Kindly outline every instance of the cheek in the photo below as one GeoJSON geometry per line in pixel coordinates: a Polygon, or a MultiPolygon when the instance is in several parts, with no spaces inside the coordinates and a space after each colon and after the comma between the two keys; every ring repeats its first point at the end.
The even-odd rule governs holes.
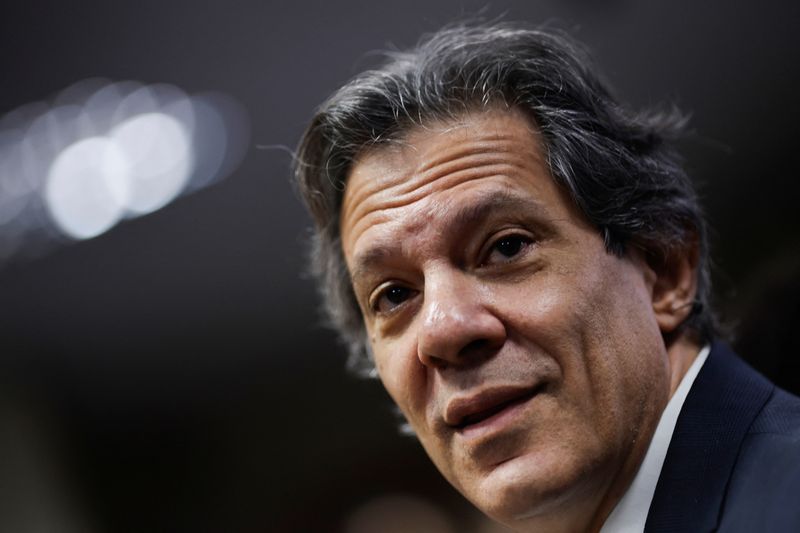
{"type": "Polygon", "coordinates": [[[506,287],[499,293],[514,340],[553,359],[561,369],[564,394],[560,399],[563,408],[582,413],[586,418],[604,426],[608,419],[621,414],[627,404],[640,402],[642,394],[642,377],[660,380],[658,355],[662,340],[652,312],[646,287],[634,266],[624,261],[604,253],[585,263],[586,268],[551,270],[547,274],[514,287],[506,287]]]}
{"type": "Polygon", "coordinates": [[[580,329],[581,345],[581,361],[575,361],[573,399],[584,402],[583,408],[604,440],[625,442],[633,439],[654,405],[660,403],[664,384],[668,382],[666,371],[666,355],[660,331],[655,320],[647,287],[638,270],[630,263],[614,258],[607,261],[603,271],[592,279],[593,286],[585,286],[582,292],[585,296],[583,302],[575,304],[575,322],[580,329]]]}
{"type": "Polygon", "coordinates": [[[508,328],[510,340],[528,345],[533,344],[532,349],[549,353],[556,353],[580,340],[577,336],[582,328],[581,317],[587,315],[583,309],[587,304],[586,299],[579,296],[580,290],[573,278],[557,273],[550,273],[537,279],[530,279],[526,282],[510,286],[498,287],[495,291],[495,304],[508,328]]]}
{"type": "Polygon", "coordinates": [[[515,288],[506,295],[506,302],[522,302],[517,308],[516,320],[523,324],[522,329],[532,336],[547,339],[550,345],[570,345],[585,352],[600,349],[614,350],[632,340],[634,345],[642,335],[649,336],[655,333],[660,337],[650,301],[649,293],[641,274],[636,267],[626,261],[607,254],[603,251],[586,257],[574,268],[553,269],[546,275],[515,288]]]}
{"type": "Polygon", "coordinates": [[[373,351],[378,374],[384,387],[410,423],[416,428],[424,417],[427,394],[426,387],[428,381],[425,368],[417,359],[415,350],[408,343],[392,342],[373,347],[373,351]]]}

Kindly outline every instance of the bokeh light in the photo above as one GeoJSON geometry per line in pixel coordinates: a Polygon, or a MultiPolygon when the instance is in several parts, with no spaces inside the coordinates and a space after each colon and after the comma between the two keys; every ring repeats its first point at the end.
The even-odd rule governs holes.
{"type": "Polygon", "coordinates": [[[44,198],[54,221],[65,234],[76,239],[84,239],[96,236],[108,230],[121,218],[125,201],[130,193],[130,164],[125,154],[116,143],[106,137],[91,137],[71,145],[58,155],[51,167],[46,182],[44,198]]]}
{"type": "Polygon", "coordinates": [[[244,158],[249,141],[249,126],[246,113],[235,101],[224,95],[212,93],[190,95],[174,85],[162,84],[147,85],[134,81],[113,82],[102,78],[92,78],[77,82],[61,91],[48,102],[36,102],[19,107],[0,118],[0,262],[26,249],[47,249],[58,243],[95,237],[109,230],[121,221],[146,215],[164,207],[183,194],[204,188],[231,174],[244,158]]]}
{"type": "Polygon", "coordinates": [[[190,139],[184,127],[175,119],[163,113],[146,113],[129,119],[114,128],[109,137],[126,156],[129,173],[127,174],[128,184],[124,191],[125,195],[119,198],[123,205],[130,213],[138,215],[149,213],[169,203],[184,187],[190,176],[193,160],[190,139]]]}

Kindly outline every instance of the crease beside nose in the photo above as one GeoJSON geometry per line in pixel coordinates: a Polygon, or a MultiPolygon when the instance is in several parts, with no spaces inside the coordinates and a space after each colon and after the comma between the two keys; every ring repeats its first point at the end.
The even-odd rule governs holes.
{"type": "Polygon", "coordinates": [[[469,287],[469,283],[457,283],[452,282],[431,284],[426,288],[423,316],[423,322],[418,338],[418,355],[421,362],[427,366],[437,366],[460,364],[472,364],[489,356],[501,346],[506,336],[506,329],[500,318],[485,305],[476,289],[469,287]]]}

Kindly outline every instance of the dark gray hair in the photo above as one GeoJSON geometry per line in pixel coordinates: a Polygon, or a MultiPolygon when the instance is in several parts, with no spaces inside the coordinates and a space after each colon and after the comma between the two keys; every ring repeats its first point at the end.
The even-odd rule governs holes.
{"type": "Polygon", "coordinates": [[[709,304],[710,281],[705,221],[694,189],[672,144],[683,131],[686,121],[674,107],[635,114],[620,105],[597,75],[585,50],[561,32],[531,29],[515,24],[451,25],[427,37],[409,51],[388,53],[384,66],[357,76],[322,104],[302,138],[297,152],[295,173],[298,187],[316,223],[312,252],[313,270],[318,279],[329,319],[349,348],[351,368],[368,372],[373,368],[361,313],[355,297],[340,242],[339,213],[346,181],[354,160],[365,150],[398,138],[416,126],[435,121],[457,119],[467,111],[495,106],[521,109],[544,137],[551,174],[603,237],[608,251],[621,257],[629,246],[639,247],[657,261],[698,247],[698,294],[683,328],[703,342],[715,332],[715,320],[709,304]]]}

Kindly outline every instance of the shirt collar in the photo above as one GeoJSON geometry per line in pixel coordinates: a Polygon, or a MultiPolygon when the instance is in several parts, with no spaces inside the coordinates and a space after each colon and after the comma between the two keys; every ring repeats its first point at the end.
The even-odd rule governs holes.
{"type": "Polygon", "coordinates": [[[633,481],[622,498],[606,521],[600,533],[641,533],[644,529],[649,509],[680,411],[696,377],[706,360],[710,351],[710,345],[706,345],[700,352],[682,379],[678,387],[665,408],[660,419],[641,465],[633,481]]]}

